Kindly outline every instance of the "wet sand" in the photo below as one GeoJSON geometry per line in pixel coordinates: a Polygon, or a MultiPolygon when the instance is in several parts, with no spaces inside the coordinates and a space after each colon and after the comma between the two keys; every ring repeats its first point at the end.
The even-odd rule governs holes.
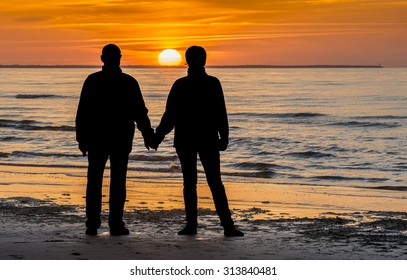
{"type": "MultiPolygon", "coordinates": [[[[51,260],[90,259],[94,260],[141,259],[192,259],[276,259],[287,260],[298,259],[305,260],[314,259],[321,260],[392,259],[407,260],[407,194],[402,191],[397,191],[317,186],[280,185],[264,182],[249,181],[245,182],[225,182],[230,204],[236,224],[246,234],[242,238],[225,238],[214,208],[209,189],[202,180],[198,186],[199,202],[199,225],[198,234],[192,237],[176,235],[184,223],[184,218],[181,181],[177,180],[128,178],[128,200],[126,204],[125,222],[131,232],[130,236],[111,237],[107,225],[107,195],[103,200],[102,226],[96,238],[84,235],[84,198],[86,178],[76,169],[69,175],[57,168],[51,169],[31,168],[29,173],[22,167],[4,167],[0,173],[0,223],[3,229],[0,236],[0,260],[24,259],[51,260]]],[[[107,178],[103,184],[108,185],[107,178]]]]}

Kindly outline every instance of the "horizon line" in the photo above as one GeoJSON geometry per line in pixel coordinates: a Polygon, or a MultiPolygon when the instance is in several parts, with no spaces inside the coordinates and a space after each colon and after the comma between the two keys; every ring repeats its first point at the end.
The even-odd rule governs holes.
{"type": "MultiPolygon", "coordinates": [[[[384,68],[384,66],[380,64],[376,65],[351,65],[343,64],[345,65],[331,64],[312,64],[310,65],[207,65],[206,68],[384,68]]],[[[49,65],[25,64],[0,64],[0,68],[99,68],[103,65],[65,65],[61,64],[49,65]]],[[[186,65],[172,66],[148,65],[121,65],[121,67],[126,68],[186,68],[186,65]]]]}

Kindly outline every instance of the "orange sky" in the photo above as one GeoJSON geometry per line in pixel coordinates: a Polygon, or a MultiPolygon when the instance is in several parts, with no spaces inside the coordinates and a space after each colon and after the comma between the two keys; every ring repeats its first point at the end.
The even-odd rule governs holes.
{"type": "Polygon", "coordinates": [[[1,0],[0,5],[0,64],[100,64],[99,58],[101,47],[108,43],[115,43],[121,47],[123,55],[123,64],[141,64],[158,65],[157,58],[160,51],[166,48],[175,48],[183,54],[186,48],[191,45],[202,45],[208,50],[208,65],[262,64],[285,65],[308,64],[381,64],[387,67],[407,67],[407,1],[396,1],[308,0],[299,1],[287,0],[197,0],[149,1],[113,0],[1,0]]]}

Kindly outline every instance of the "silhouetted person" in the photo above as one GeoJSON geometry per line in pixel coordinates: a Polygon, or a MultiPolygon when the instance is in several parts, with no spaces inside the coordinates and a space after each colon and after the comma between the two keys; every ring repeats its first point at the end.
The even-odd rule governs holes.
{"type": "Polygon", "coordinates": [[[101,58],[104,65],[101,71],[89,75],[84,83],[81,94],[76,117],[76,138],[79,144],[79,148],[84,156],[88,155],[88,167],[86,197],[86,214],[87,218],[86,225],[86,235],[97,235],[97,230],[101,224],[102,181],[106,163],[109,157],[111,175],[109,205],[109,225],[111,235],[126,235],[130,234],[123,221],[123,212],[126,196],[126,178],[129,152],[131,153],[136,121],[138,129],[142,132],[146,147],[151,139],[153,133],[145,104],[137,81],[132,77],[123,73],[120,67],[121,51],[116,45],[110,44],[103,48],[101,58]]]}
{"type": "Polygon", "coordinates": [[[235,228],[229,208],[224,186],[221,180],[219,151],[227,150],[229,131],[227,115],[224,97],[221,85],[217,78],[207,75],[205,71],[206,55],[204,48],[192,45],[186,52],[186,60],[189,67],[187,76],[179,79],[173,84],[167,100],[166,110],[156,131],[155,138],[156,142],[153,148],[157,148],[167,134],[175,127],[174,143],[182,168],[184,186],[183,190],[187,225],[177,234],[184,235],[193,235],[197,233],[197,157],[198,153],[206,175],[207,181],[213,196],[215,207],[221,221],[226,236],[243,236],[243,233],[235,228]]]}

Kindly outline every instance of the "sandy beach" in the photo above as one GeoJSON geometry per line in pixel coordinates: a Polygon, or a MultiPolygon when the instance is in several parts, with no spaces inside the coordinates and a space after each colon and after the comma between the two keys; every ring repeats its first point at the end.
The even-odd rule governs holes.
{"type": "MultiPolygon", "coordinates": [[[[405,192],[384,190],[349,189],[341,187],[285,185],[251,181],[237,183],[225,182],[230,204],[236,224],[246,235],[241,238],[225,238],[217,216],[213,209],[213,204],[209,190],[204,181],[200,181],[198,189],[199,199],[199,234],[193,237],[178,236],[177,231],[183,226],[184,218],[181,181],[177,180],[129,178],[128,183],[128,200],[126,205],[125,222],[131,232],[130,236],[116,237],[110,236],[107,224],[107,205],[108,197],[104,197],[103,223],[98,236],[90,237],[84,234],[84,198],[86,178],[81,170],[72,170],[72,177],[61,172],[56,168],[30,168],[29,174],[26,167],[2,167],[0,189],[0,222],[2,226],[0,260],[53,260],[88,259],[97,260],[144,259],[148,260],[167,259],[242,259],[321,260],[328,259],[335,260],[376,259],[407,259],[407,209],[405,192]]],[[[107,188],[109,181],[107,177],[104,184],[107,188]]]]}

